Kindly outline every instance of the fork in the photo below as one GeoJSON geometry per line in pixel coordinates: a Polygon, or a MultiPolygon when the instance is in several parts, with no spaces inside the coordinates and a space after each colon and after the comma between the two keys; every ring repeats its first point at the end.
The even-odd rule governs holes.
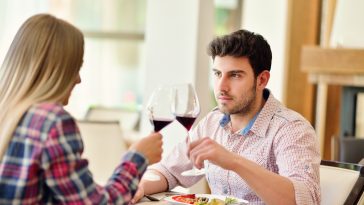
{"type": "Polygon", "coordinates": [[[151,195],[144,195],[144,197],[145,197],[151,201],[160,201],[167,197],[176,195],[180,195],[180,193],[166,193],[163,197],[159,198],[155,197],[151,195]]]}
{"type": "MultiPolygon", "coordinates": [[[[159,199],[150,195],[144,195],[144,197],[145,197],[151,201],[159,201],[162,199],[159,199]]],[[[163,196],[162,200],[164,198],[163,196]]]]}

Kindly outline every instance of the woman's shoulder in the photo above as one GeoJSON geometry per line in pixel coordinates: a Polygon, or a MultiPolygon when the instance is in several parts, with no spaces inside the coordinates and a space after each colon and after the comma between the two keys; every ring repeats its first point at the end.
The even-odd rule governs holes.
{"type": "Polygon", "coordinates": [[[67,117],[71,117],[71,116],[64,108],[62,104],[49,102],[41,102],[43,103],[38,103],[33,105],[28,109],[27,114],[32,116],[35,117],[47,118],[53,120],[51,119],[55,120],[57,118],[62,117],[60,118],[67,117]]]}
{"type": "Polygon", "coordinates": [[[41,137],[49,136],[40,133],[48,133],[54,128],[58,129],[65,127],[74,127],[75,122],[72,116],[65,110],[61,104],[54,103],[50,103],[38,103],[31,106],[24,114],[18,125],[18,129],[17,129],[20,134],[27,134],[32,133],[32,135],[41,137]],[[38,131],[34,133],[35,129],[38,131]]]}

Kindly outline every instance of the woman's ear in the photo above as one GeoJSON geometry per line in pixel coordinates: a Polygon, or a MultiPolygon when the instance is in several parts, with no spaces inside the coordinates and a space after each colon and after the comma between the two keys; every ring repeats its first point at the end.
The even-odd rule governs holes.
{"type": "Polygon", "coordinates": [[[259,89],[263,89],[267,86],[270,76],[270,72],[267,70],[262,71],[258,76],[257,79],[257,87],[261,88],[259,89]]]}

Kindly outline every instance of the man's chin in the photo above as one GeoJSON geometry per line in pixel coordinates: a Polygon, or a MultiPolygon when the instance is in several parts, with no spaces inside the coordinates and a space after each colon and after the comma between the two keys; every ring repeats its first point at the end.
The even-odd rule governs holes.
{"type": "Polygon", "coordinates": [[[221,112],[225,114],[230,114],[230,110],[225,106],[221,105],[218,106],[220,111],[221,112]]]}

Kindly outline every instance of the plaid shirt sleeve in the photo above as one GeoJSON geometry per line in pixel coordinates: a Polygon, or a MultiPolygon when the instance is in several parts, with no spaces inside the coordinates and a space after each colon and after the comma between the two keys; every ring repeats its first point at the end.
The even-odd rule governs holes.
{"type": "Polygon", "coordinates": [[[45,183],[51,193],[52,201],[69,204],[128,204],[132,197],[136,192],[139,181],[147,166],[147,161],[140,153],[129,151],[123,158],[120,165],[116,169],[105,187],[99,186],[93,181],[92,176],[88,168],[88,164],[87,160],[81,158],[81,154],[83,150],[83,144],[78,129],[74,120],[68,113],[64,112],[62,115],[56,116],[54,121],[47,132],[43,134],[48,136],[44,142],[44,149],[42,153],[41,160],[42,167],[44,171],[45,183]]]}

